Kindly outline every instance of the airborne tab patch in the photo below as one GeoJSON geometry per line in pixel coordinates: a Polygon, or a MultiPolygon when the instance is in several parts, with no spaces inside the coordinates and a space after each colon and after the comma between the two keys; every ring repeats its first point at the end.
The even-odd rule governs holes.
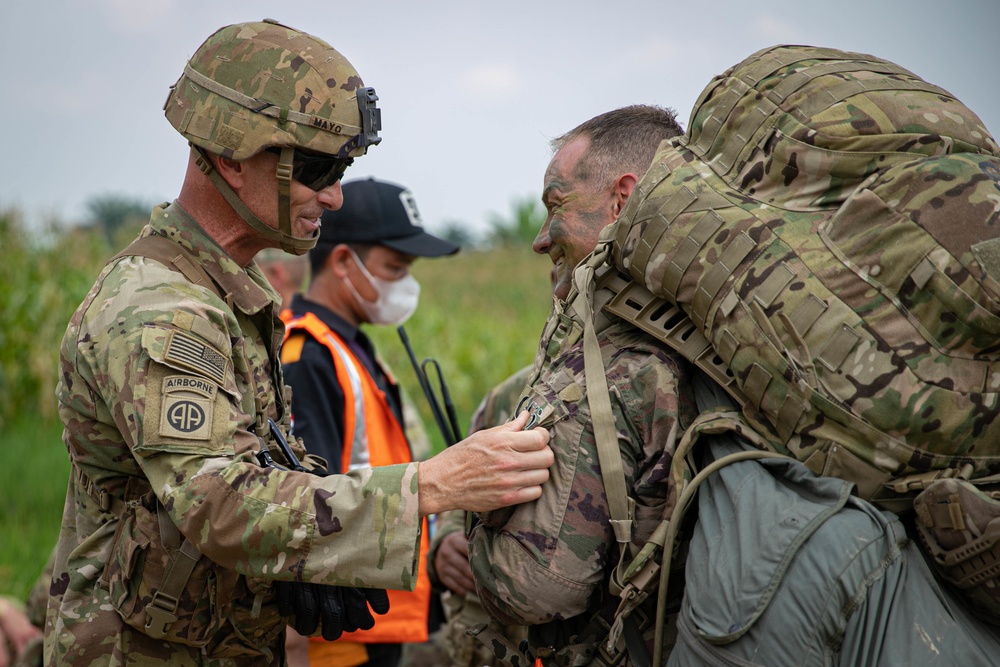
{"type": "Polygon", "coordinates": [[[158,435],[193,440],[209,440],[211,433],[214,401],[218,388],[215,384],[202,378],[176,375],[164,377],[161,389],[161,402],[162,408],[158,435]]]}
{"type": "Polygon", "coordinates": [[[212,379],[219,385],[223,384],[226,376],[229,360],[217,350],[194,336],[180,331],[172,331],[164,351],[164,359],[212,379]]]}

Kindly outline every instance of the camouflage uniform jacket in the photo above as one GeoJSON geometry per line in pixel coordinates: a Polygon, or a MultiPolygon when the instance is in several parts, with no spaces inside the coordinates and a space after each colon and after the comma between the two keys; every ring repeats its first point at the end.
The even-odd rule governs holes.
{"type": "Polygon", "coordinates": [[[187,248],[227,298],[146,257],[126,256],[108,263],[70,323],[62,344],[58,396],[65,441],[73,466],[57,550],[46,621],[46,664],[169,664],[252,665],[283,661],[284,620],[279,616],[271,580],[298,580],[324,584],[400,588],[415,580],[419,539],[416,463],[326,477],[259,466],[254,454],[262,447],[253,429],[258,418],[279,420],[287,409],[277,388],[283,386],[277,355],[284,328],[277,316],[278,299],[255,264],[239,267],[177,203],[157,207],[142,235],[160,234],[187,248]],[[185,537],[201,554],[179,600],[178,617],[163,640],[156,640],[145,633],[145,610],[185,537]],[[122,513],[100,508],[101,493],[125,504],[122,513]]]}
{"type": "MultiPolygon", "coordinates": [[[[525,395],[544,408],[541,425],[548,427],[556,460],[539,500],[483,515],[470,540],[471,560],[480,600],[498,622],[530,624],[529,639],[532,649],[569,644],[595,614],[616,608],[617,600],[608,600],[607,576],[619,559],[598,459],[585,380],[583,344],[578,321],[564,312],[566,305],[557,301],[540,343],[534,374],[525,395]]],[[[633,325],[601,316],[597,336],[602,354],[629,495],[636,503],[632,542],[641,547],[661,519],[668,501],[674,504],[673,490],[666,484],[675,445],[696,414],[685,361],[633,325]]]]}
{"type": "MultiPolygon", "coordinates": [[[[452,510],[437,516],[437,529],[431,542],[428,560],[428,569],[432,582],[444,590],[442,598],[446,617],[442,630],[442,643],[450,667],[493,667],[501,664],[494,656],[489,645],[466,633],[470,628],[491,621],[476,594],[472,593],[462,596],[446,589],[438,579],[434,566],[437,550],[446,536],[458,532],[465,534],[468,513],[461,510],[452,510]]],[[[473,415],[470,428],[470,433],[501,425],[509,420],[533,368],[529,365],[517,371],[492,389],[482,400],[473,415]]],[[[498,629],[515,647],[525,636],[525,628],[521,625],[508,625],[498,629]]],[[[443,659],[436,667],[444,665],[443,659]]]]}

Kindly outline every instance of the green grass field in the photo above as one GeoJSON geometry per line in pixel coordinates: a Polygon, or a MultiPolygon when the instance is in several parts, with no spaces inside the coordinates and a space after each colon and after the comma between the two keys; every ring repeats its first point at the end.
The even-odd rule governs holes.
{"type": "MultiPolygon", "coordinates": [[[[412,272],[422,285],[419,309],[405,325],[418,362],[428,357],[438,360],[455,406],[460,427],[465,432],[474,409],[488,390],[533,359],[542,327],[550,309],[549,260],[525,248],[502,248],[486,252],[465,251],[452,258],[417,261],[412,272]]],[[[380,353],[395,373],[399,382],[421,409],[424,423],[433,437],[437,436],[434,422],[395,327],[366,327],[380,353]]]]}
{"type": "MultiPolygon", "coordinates": [[[[109,251],[101,245],[70,238],[53,248],[37,250],[11,234],[0,211],[0,446],[3,452],[0,479],[0,592],[24,596],[45,564],[58,533],[69,469],[54,402],[59,342],[72,311],[84,297],[109,251]]],[[[463,433],[478,402],[491,387],[533,359],[540,331],[550,307],[549,258],[535,255],[526,246],[485,251],[464,251],[451,258],[417,261],[412,272],[422,284],[420,308],[405,326],[418,359],[433,357],[439,362],[451,393],[463,433]]],[[[420,410],[425,425],[436,447],[442,444],[413,371],[394,327],[367,327],[376,345],[420,410]]]]}
{"type": "Polygon", "coordinates": [[[66,450],[61,440],[61,426],[58,422],[40,423],[34,415],[24,415],[11,423],[0,435],[0,449],[3,453],[3,464],[0,468],[0,501],[4,505],[0,517],[0,591],[23,598],[42,570],[58,534],[69,470],[66,450]]]}

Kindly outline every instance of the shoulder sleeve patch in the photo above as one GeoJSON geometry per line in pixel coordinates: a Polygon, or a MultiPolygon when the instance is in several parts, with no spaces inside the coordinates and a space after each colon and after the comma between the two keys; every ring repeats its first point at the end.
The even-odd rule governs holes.
{"type": "Polygon", "coordinates": [[[229,359],[216,349],[194,336],[178,330],[173,330],[168,333],[163,352],[163,358],[165,362],[187,369],[204,376],[214,381],[218,384],[224,384],[228,368],[229,359]]]}
{"type": "Polygon", "coordinates": [[[215,399],[218,388],[216,384],[199,377],[173,375],[162,378],[161,408],[159,428],[159,435],[169,437],[194,440],[208,440],[212,434],[213,414],[215,399]]]}

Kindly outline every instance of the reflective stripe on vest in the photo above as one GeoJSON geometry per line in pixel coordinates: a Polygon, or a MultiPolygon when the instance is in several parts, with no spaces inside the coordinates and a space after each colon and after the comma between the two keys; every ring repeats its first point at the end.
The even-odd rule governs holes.
{"type": "MultiPolygon", "coordinates": [[[[366,466],[352,465],[353,452],[364,450],[372,467],[412,462],[412,456],[403,430],[389,406],[385,396],[367,370],[341,338],[311,312],[294,319],[288,311],[283,311],[280,318],[286,323],[285,340],[296,331],[304,331],[328,348],[335,361],[337,377],[345,396],[344,415],[344,438],[341,470],[366,466]]],[[[394,643],[425,642],[428,637],[427,626],[431,589],[426,567],[426,557],[429,545],[428,528],[424,518],[421,536],[417,581],[413,592],[389,590],[390,612],[384,616],[375,616],[375,627],[370,630],[343,634],[339,640],[367,643],[394,643]]]]}

